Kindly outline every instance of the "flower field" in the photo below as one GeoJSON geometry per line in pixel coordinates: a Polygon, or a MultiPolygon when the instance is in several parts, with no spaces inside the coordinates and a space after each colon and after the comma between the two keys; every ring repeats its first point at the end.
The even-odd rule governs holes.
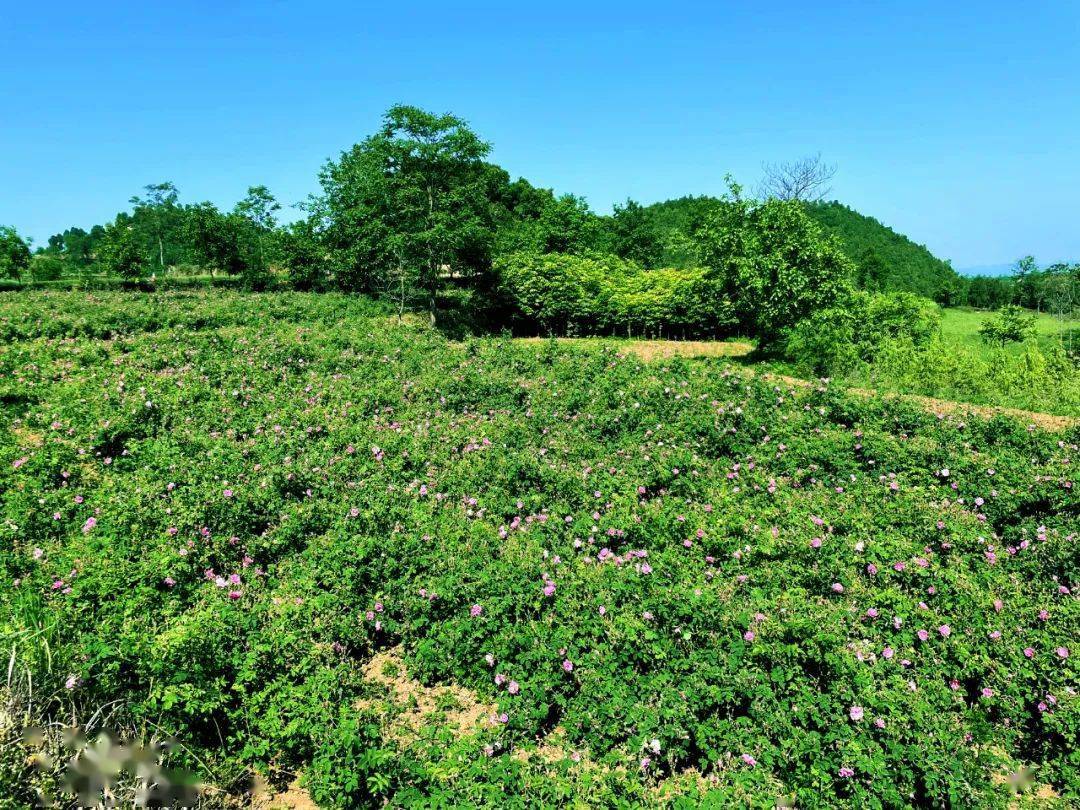
{"type": "Polygon", "coordinates": [[[0,297],[0,632],[9,664],[5,685],[0,807],[25,807],[39,790],[60,794],[63,762],[35,768],[20,725],[77,722],[88,734],[106,726],[179,743],[167,760],[204,783],[204,806],[234,806],[257,775],[278,790],[294,782],[320,807],[392,806],[796,806],[800,807],[997,806],[1049,796],[1080,803],[1080,500],[1077,464],[1080,429],[1045,432],[1004,416],[934,415],[914,405],[754,377],[717,358],[644,360],[608,348],[486,339],[454,343],[353,296],[214,292],[147,295],[24,292],[0,297]]]}

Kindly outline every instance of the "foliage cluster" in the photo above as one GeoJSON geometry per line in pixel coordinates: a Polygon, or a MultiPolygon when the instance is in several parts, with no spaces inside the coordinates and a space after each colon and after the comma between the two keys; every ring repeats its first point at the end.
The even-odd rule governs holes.
{"type": "Polygon", "coordinates": [[[1002,347],[1011,342],[1021,342],[1035,331],[1035,316],[1027,313],[1024,309],[1016,305],[1005,305],[994,318],[988,319],[981,326],[979,332],[984,341],[990,344],[996,344],[1002,347]]]}
{"type": "Polygon", "coordinates": [[[874,293],[856,291],[836,305],[816,310],[789,330],[785,336],[784,353],[800,372],[820,375],[846,373],[861,363],[872,362],[886,342],[900,339],[906,340],[916,347],[925,346],[940,330],[939,308],[927,299],[908,293],[874,293]]]}
{"type": "MultiPolygon", "coordinates": [[[[879,292],[892,291],[908,292],[932,299],[942,300],[942,291],[963,287],[963,281],[947,263],[935,257],[923,246],[917,244],[871,217],[863,215],[838,202],[803,202],[798,203],[823,232],[836,238],[841,249],[855,268],[853,280],[860,289],[879,292]]],[[[700,256],[694,248],[692,237],[704,221],[724,202],[720,199],[706,196],[689,196],[650,205],[645,210],[663,245],[663,261],[678,266],[694,266],[700,262],[700,256]]],[[[962,303],[955,300],[942,303],[962,303]]]]}
{"type": "Polygon", "coordinates": [[[732,195],[712,210],[696,228],[693,239],[701,266],[644,270],[640,265],[612,254],[573,255],[557,253],[517,253],[498,259],[495,269],[512,307],[528,321],[553,334],[583,334],[612,333],[651,336],[714,336],[735,331],[757,336],[763,344],[773,341],[787,328],[813,313],[847,298],[852,267],[831,239],[822,234],[797,201],[768,200],[762,203],[741,199],[739,187],[732,185],[732,195]]]}
{"type": "Polygon", "coordinates": [[[735,324],[733,309],[729,302],[718,297],[718,287],[707,280],[707,272],[702,268],[644,270],[636,264],[609,254],[582,256],[560,253],[514,253],[499,259],[496,266],[505,293],[527,329],[536,326],[546,333],[566,335],[617,334],[629,336],[684,337],[715,336],[731,329],[735,324]]]}
{"type": "Polygon", "coordinates": [[[828,375],[853,385],[977,404],[1004,406],[1070,416],[1080,416],[1080,367],[1062,331],[1038,341],[1032,338],[1034,316],[1011,304],[977,328],[972,318],[965,319],[971,334],[962,341],[954,331],[943,335],[941,311],[926,299],[903,293],[886,294],[855,292],[840,305],[818,311],[785,333],[782,368],[803,376],[828,375]],[[1005,346],[1022,341],[1010,351],[1005,346]]]}
{"type": "Polygon", "coordinates": [[[1025,343],[1017,354],[998,347],[980,351],[935,337],[922,347],[916,346],[909,340],[902,339],[884,342],[876,351],[873,362],[858,364],[846,377],[851,384],[861,384],[881,390],[917,394],[962,402],[1013,407],[1033,411],[1080,417],[1080,371],[1075,358],[1069,356],[1060,342],[1041,347],[1035,340],[1025,343]]]}

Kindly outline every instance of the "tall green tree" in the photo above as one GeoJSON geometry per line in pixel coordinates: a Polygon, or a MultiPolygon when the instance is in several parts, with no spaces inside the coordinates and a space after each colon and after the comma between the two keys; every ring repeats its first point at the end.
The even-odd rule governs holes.
{"type": "Polygon", "coordinates": [[[539,220],[540,247],[541,252],[548,253],[556,252],[578,254],[598,249],[601,236],[601,228],[598,218],[590,209],[584,198],[569,194],[565,194],[550,199],[542,208],[539,220]]]}
{"type": "Polygon", "coordinates": [[[742,198],[740,186],[730,180],[730,194],[726,202],[707,217],[697,232],[703,262],[710,271],[709,278],[733,304],[741,324],[767,345],[779,338],[784,330],[815,311],[830,306],[847,294],[854,269],[834,238],[825,235],[809,216],[803,204],[797,200],[769,199],[762,203],[742,198]]]}
{"type": "Polygon", "coordinates": [[[241,246],[241,230],[248,223],[237,215],[223,214],[210,201],[185,207],[183,233],[189,256],[198,264],[212,273],[216,270],[229,274],[244,273],[245,267],[241,246]]]}
{"type": "Polygon", "coordinates": [[[235,205],[234,214],[242,218],[248,225],[247,230],[251,235],[254,247],[252,260],[247,262],[249,273],[253,276],[250,280],[257,283],[268,275],[269,267],[267,252],[267,243],[277,227],[276,212],[280,210],[281,206],[265,185],[249,186],[246,196],[235,205]]]}
{"type": "Polygon", "coordinates": [[[323,290],[328,284],[328,268],[324,248],[315,229],[314,224],[311,219],[304,219],[287,225],[281,232],[281,250],[284,263],[291,283],[298,290],[323,290]]]}
{"type": "Polygon", "coordinates": [[[393,106],[385,115],[382,129],[325,166],[320,176],[323,193],[314,206],[344,287],[377,289],[396,273],[408,273],[426,298],[431,319],[434,324],[439,288],[452,275],[471,275],[488,263],[494,214],[487,192],[487,164],[483,161],[491,149],[461,119],[449,114],[438,115],[410,106],[393,106]]]}
{"type": "Polygon", "coordinates": [[[136,232],[145,230],[149,239],[155,246],[159,267],[164,271],[167,256],[173,258],[166,248],[171,247],[169,239],[181,226],[181,217],[178,205],[178,190],[171,181],[144,186],[146,197],[133,196],[130,200],[133,210],[134,225],[136,232]]]}
{"type": "Polygon", "coordinates": [[[0,276],[17,280],[30,267],[31,254],[28,242],[21,237],[12,226],[0,226],[0,276]]]}
{"type": "Polygon", "coordinates": [[[634,200],[628,199],[624,205],[616,205],[609,224],[613,252],[621,257],[635,262],[645,268],[654,268],[660,265],[664,247],[663,242],[652,218],[644,208],[634,200]]]}
{"type": "Polygon", "coordinates": [[[1015,297],[1013,302],[1023,307],[1037,308],[1037,279],[1039,272],[1038,264],[1033,256],[1029,255],[1019,259],[1014,263],[1013,272],[1013,290],[1015,297]]]}
{"type": "Polygon", "coordinates": [[[511,185],[510,201],[506,203],[506,216],[501,219],[496,240],[498,254],[508,254],[513,252],[587,254],[598,252],[610,252],[610,239],[599,216],[591,211],[585,199],[569,194],[556,196],[552,190],[532,187],[522,179],[511,185]]]}

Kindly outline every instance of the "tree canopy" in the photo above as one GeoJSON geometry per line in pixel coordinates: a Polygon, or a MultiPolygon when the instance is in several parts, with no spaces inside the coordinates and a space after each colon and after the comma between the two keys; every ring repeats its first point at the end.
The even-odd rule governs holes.
{"type": "Polygon", "coordinates": [[[31,255],[28,243],[11,226],[0,226],[0,276],[13,279],[17,279],[29,268],[31,255]]]}
{"type": "MultiPolygon", "coordinates": [[[[595,212],[583,197],[516,179],[490,160],[491,147],[460,117],[399,104],[387,110],[378,129],[324,164],[319,174],[319,192],[300,205],[301,219],[281,225],[282,206],[265,185],[255,184],[230,210],[209,202],[184,203],[173,181],[151,182],[111,224],[70,228],[49,238],[31,262],[29,246],[10,227],[0,232],[0,274],[39,281],[101,273],[131,281],[170,273],[224,275],[250,288],[287,284],[303,290],[338,290],[390,297],[399,311],[423,306],[434,324],[440,309],[458,308],[462,316],[491,327],[712,336],[739,331],[773,344],[813,314],[845,312],[857,304],[878,319],[893,311],[922,312],[897,293],[909,293],[949,306],[964,304],[996,310],[1008,304],[1066,315],[1075,308],[1080,288],[1075,264],[1040,268],[1031,256],[1019,261],[1012,279],[963,278],[925,247],[841,203],[822,201],[835,168],[816,158],[769,166],[759,200],[747,197],[733,181],[726,197],[692,196],[645,205],[629,198],[607,215],[595,212]],[[854,290],[866,291],[871,297],[852,298],[854,290]]],[[[803,330],[802,346],[818,341],[803,330]]]]}
{"type": "Polygon", "coordinates": [[[426,295],[430,316],[434,320],[437,294],[443,279],[456,273],[473,274],[490,265],[491,228],[494,218],[486,186],[487,173],[484,159],[491,149],[461,119],[449,114],[437,115],[409,106],[394,106],[385,115],[382,129],[325,165],[320,176],[322,191],[314,206],[338,275],[348,287],[376,291],[406,273],[426,295]]]}

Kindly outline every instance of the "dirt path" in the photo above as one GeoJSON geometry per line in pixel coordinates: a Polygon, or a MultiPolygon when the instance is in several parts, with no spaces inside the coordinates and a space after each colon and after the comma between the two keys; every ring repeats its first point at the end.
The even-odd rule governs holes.
{"type": "MultiPolygon", "coordinates": [[[[672,358],[678,356],[690,358],[723,357],[740,357],[749,354],[754,348],[752,344],[739,341],[700,341],[650,340],[629,340],[585,337],[587,338],[557,338],[559,344],[587,346],[611,346],[634,353],[647,362],[672,358]]],[[[514,342],[529,345],[542,345],[550,339],[539,337],[514,338],[514,342]]]]}
{"type": "MultiPolygon", "coordinates": [[[[740,357],[748,354],[754,349],[750,343],[738,341],[615,340],[587,338],[558,338],[560,343],[587,345],[611,345],[634,354],[647,362],[677,357],[695,358],[740,357]]],[[[979,405],[940,399],[914,394],[883,393],[872,389],[849,387],[847,391],[858,396],[869,397],[880,396],[884,399],[894,398],[919,403],[928,411],[935,414],[972,413],[987,418],[1001,414],[1016,418],[1030,425],[1052,431],[1065,430],[1080,423],[1080,418],[1028,411],[1007,407],[979,405]]],[[[809,380],[768,372],[762,375],[767,379],[775,379],[797,387],[810,387],[817,384],[809,380]]],[[[515,342],[538,345],[544,342],[546,338],[518,338],[515,342]]],[[[746,371],[751,374],[760,373],[747,366],[746,371]]]]}
{"type": "MultiPolygon", "coordinates": [[[[921,404],[926,410],[934,414],[973,413],[985,418],[1001,414],[1008,415],[1040,428],[1052,431],[1061,431],[1080,423],[1080,418],[1027,411],[1020,409],[998,406],[988,406],[938,399],[921,395],[893,393],[849,386],[845,390],[855,395],[868,398],[879,396],[883,399],[898,399],[921,404]]],[[[786,375],[765,373],[762,378],[779,380],[797,387],[812,387],[815,383],[811,381],[786,375]]]]}

